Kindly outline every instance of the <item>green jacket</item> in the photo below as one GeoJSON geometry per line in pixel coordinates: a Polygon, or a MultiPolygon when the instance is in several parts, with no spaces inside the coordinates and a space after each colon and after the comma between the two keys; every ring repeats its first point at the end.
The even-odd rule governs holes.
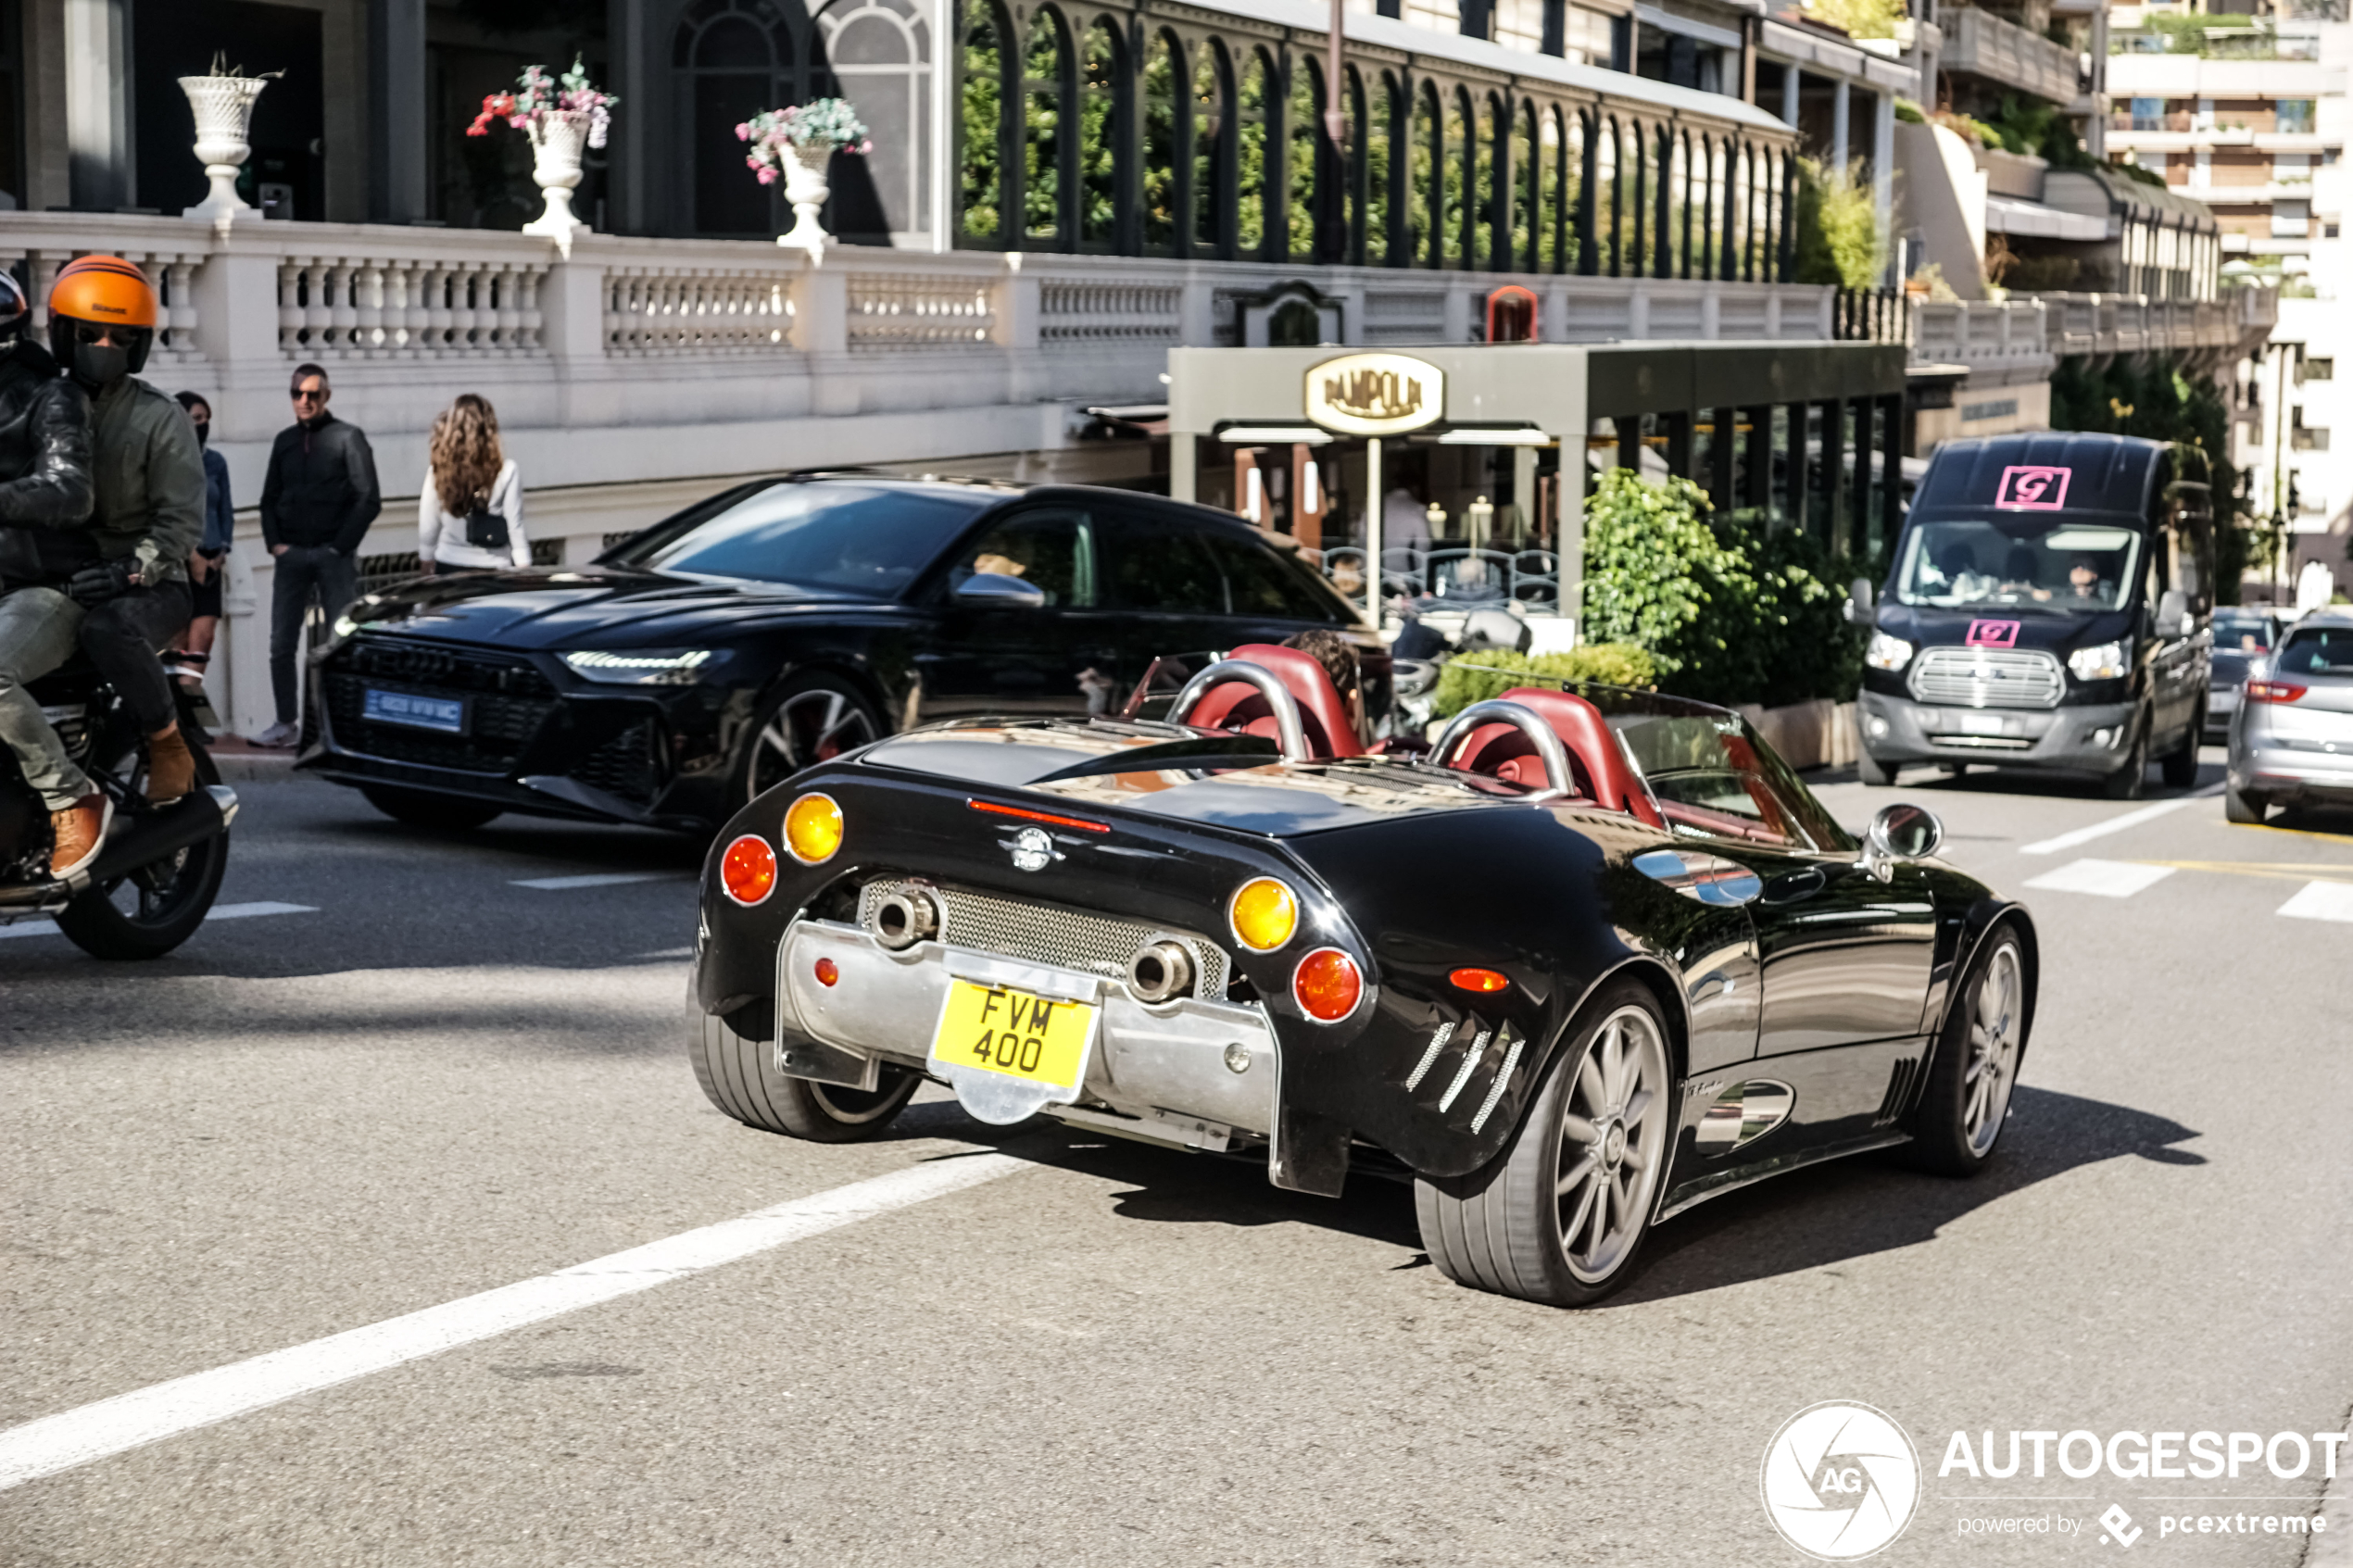
{"type": "Polygon", "coordinates": [[[92,420],[95,502],[92,528],[103,556],[110,560],[140,553],[142,544],[153,545],[153,564],[142,575],[151,584],[185,579],[187,556],[201,539],[208,494],[200,446],[185,410],[171,396],[132,375],[107,387],[92,404],[92,420]]]}

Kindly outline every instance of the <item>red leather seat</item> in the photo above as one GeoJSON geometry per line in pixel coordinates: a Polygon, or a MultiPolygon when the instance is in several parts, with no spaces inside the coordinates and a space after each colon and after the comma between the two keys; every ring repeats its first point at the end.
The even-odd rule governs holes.
{"type": "MultiPolygon", "coordinates": [[[[1246,645],[1233,649],[1227,658],[1260,666],[1275,674],[1298,704],[1304,738],[1312,757],[1325,759],[1358,756],[1365,749],[1355,732],[1346,706],[1319,662],[1301,650],[1272,645],[1246,645]]],[[[1184,721],[1192,726],[1277,737],[1278,728],[1268,700],[1256,687],[1240,679],[1220,682],[1202,696],[1184,721]]]]}
{"type": "MultiPolygon", "coordinates": [[[[1553,689],[1514,687],[1497,699],[1522,705],[1540,716],[1560,739],[1569,755],[1578,790],[1604,810],[1626,812],[1654,826],[1665,826],[1600,711],[1580,696],[1553,689]]],[[[1544,785],[1543,767],[1531,741],[1514,725],[1497,723],[1478,725],[1458,750],[1453,767],[1535,787],[1544,785]]]]}

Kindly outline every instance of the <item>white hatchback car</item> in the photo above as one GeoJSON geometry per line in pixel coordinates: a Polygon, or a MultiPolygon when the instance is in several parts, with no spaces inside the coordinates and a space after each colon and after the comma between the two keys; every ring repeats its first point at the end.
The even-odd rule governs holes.
{"type": "Polygon", "coordinates": [[[2231,723],[2225,802],[2228,818],[2234,822],[2260,823],[2271,807],[2313,804],[2353,805],[2353,609],[2338,607],[2313,612],[2288,631],[2263,672],[2246,681],[2242,702],[2231,723]]]}

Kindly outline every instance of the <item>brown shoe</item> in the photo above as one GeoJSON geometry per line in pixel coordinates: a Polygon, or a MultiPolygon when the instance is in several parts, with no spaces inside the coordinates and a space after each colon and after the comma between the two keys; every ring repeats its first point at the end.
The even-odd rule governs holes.
{"type": "Polygon", "coordinates": [[[146,795],[151,804],[161,806],[174,803],[189,793],[195,784],[195,761],[182,733],[176,728],[161,735],[150,737],[146,795]]]}
{"type": "Polygon", "coordinates": [[[103,848],[113,811],[112,800],[99,793],[85,797],[65,809],[52,812],[53,842],[50,875],[59,882],[92,864],[103,848]]]}

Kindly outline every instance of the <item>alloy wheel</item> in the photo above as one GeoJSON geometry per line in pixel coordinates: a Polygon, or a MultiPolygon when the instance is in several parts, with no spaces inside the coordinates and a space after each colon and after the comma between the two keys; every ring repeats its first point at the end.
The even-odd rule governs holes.
{"type": "Polygon", "coordinates": [[[844,691],[820,685],[787,696],[768,716],[766,722],[753,738],[749,766],[747,770],[747,799],[756,798],[802,769],[864,745],[876,737],[874,724],[863,706],[844,691]]]}
{"type": "Polygon", "coordinates": [[[1968,1036],[1969,1058],[1963,1073],[1962,1134],[1972,1154],[1982,1159],[1992,1150],[2007,1115],[2018,1063],[2022,985],[2020,956],[2016,946],[2005,941],[1993,952],[1972,997],[1968,1036]]]}
{"type": "Polygon", "coordinates": [[[1629,1006],[1612,1014],[1592,1036],[1581,1059],[1570,1068],[1554,1187],[1559,1238],[1570,1273],[1582,1284],[1599,1284],[1623,1264],[1645,1227],[1666,1160],[1670,1102],[1667,1052],[1656,1022],[1643,1008],[1629,1006]]]}

